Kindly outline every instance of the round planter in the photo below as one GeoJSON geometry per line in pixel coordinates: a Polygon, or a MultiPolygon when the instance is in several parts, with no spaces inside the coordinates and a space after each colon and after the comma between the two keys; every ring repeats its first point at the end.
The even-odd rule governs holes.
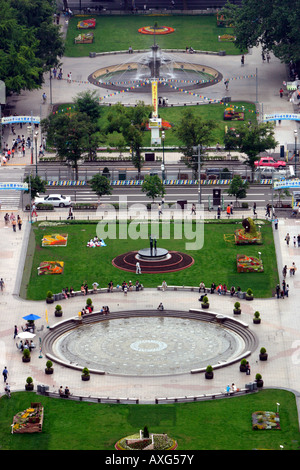
{"type": "Polygon", "coordinates": [[[54,303],[54,298],[53,297],[51,298],[46,298],[46,302],[47,304],[51,304],[54,303]]]}
{"type": "Polygon", "coordinates": [[[208,309],[209,307],[209,303],[201,303],[202,310],[203,309],[208,309]]]}
{"type": "Polygon", "coordinates": [[[245,299],[249,301],[251,301],[255,298],[254,297],[253,295],[247,295],[246,293],[245,299]]]}
{"type": "Polygon", "coordinates": [[[34,384],[26,384],[25,387],[26,391],[32,391],[34,388],[34,384]]]}
{"type": "Polygon", "coordinates": [[[258,380],[256,380],[257,386],[258,388],[262,388],[264,383],[262,379],[258,380]]]}
{"type": "Polygon", "coordinates": [[[61,310],[55,310],[55,317],[62,317],[63,313],[63,311],[61,310]]]}
{"type": "Polygon", "coordinates": [[[90,375],[83,375],[81,376],[82,380],[83,381],[89,381],[90,379],[90,375]]]}
{"type": "Polygon", "coordinates": [[[241,313],[241,309],[233,309],[233,313],[236,315],[242,314],[241,313]]]}
{"type": "Polygon", "coordinates": [[[247,370],[247,366],[245,365],[240,365],[240,372],[246,372],[247,370]]]}
{"type": "Polygon", "coordinates": [[[53,368],[45,368],[45,374],[49,375],[52,374],[53,374],[54,370],[53,368]]]}
{"type": "Polygon", "coordinates": [[[28,357],[24,357],[23,355],[22,360],[22,362],[26,363],[30,362],[30,359],[32,358],[28,357]]]}
{"type": "Polygon", "coordinates": [[[253,323],[256,324],[260,324],[261,323],[261,319],[259,318],[253,318],[253,323]]]}
{"type": "Polygon", "coordinates": [[[214,375],[213,372],[205,372],[205,378],[208,379],[213,379],[214,375]]]}
{"type": "Polygon", "coordinates": [[[259,359],[262,361],[267,361],[268,357],[268,354],[266,353],[261,354],[260,352],[259,357],[259,359]]]}

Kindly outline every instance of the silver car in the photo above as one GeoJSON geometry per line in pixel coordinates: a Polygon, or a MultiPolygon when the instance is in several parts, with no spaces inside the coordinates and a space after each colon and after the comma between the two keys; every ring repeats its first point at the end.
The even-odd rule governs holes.
{"type": "Polygon", "coordinates": [[[37,196],[35,199],[35,203],[36,205],[41,204],[50,204],[54,206],[55,207],[67,207],[71,205],[71,199],[70,197],[58,194],[50,194],[43,197],[37,196]]]}

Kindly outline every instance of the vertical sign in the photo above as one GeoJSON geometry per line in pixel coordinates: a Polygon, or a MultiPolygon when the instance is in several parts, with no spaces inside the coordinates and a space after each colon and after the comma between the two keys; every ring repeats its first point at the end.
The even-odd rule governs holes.
{"type": "Polygon", "coordinates": [[[157,118],[158,116],[158,103],[157,94],[158,92],[157,87],[157,83],[158,82],[154,81],[152,83],[152,103],[153,109],[152,116],[153,118],[157,118]]]}

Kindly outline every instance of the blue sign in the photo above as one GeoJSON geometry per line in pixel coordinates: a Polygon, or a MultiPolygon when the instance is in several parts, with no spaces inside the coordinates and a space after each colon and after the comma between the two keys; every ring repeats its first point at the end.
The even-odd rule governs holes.
{"type": "Polygon", "coordinates": [[[31,124],[31,123],[35,124],[39,124],[40,122],[40,117],[36,116],[11,116],[7,117],[3,117],[1,120],[2,125],[3,124],[18,123],[27,123],[31,124]]]}
{"type": "Polygon", "coordinates": [[[27,191],[28,189],[28,184],[26,183],[5,183],[1,182],[0,185],[0,190],[21,190],[27,191]]]}

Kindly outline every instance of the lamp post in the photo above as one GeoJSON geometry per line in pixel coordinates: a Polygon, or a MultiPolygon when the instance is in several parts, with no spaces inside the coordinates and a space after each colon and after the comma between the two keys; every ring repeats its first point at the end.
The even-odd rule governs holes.
{"type": "Polygon", "coordinates": [[[295,144],[295,151],[294,156],[295,160],[294,164],[295,170],[295,178],[296,176],[296,169],[297,153],[297,130],[294,130],[295,144]]]}
{"type": "Polygon", "coordinates": [[[36,170],[35,175],[37,176],[38,171],[37,170],[37,144],[38,136],[38,132],[35,132],[34,136],[35,146],[35,164],[36,170]]]}
{"type": "Polygon", "coordinates": [[[163,162],[161,166],[162,174],[162,179],[164,182],[165,178],[165,164],[164,147],[165,133],[166,132],[162,131],[161,136],[163,148],[163,162]]]}

